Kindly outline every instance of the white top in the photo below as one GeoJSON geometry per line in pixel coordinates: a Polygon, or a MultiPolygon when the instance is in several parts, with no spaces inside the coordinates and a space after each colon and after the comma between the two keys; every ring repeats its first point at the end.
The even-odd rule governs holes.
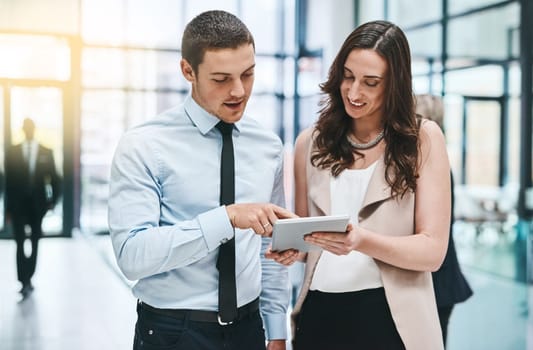
{"type": "MultiPolygon", "coordinates": [[[[323,251],[319,260],[309,289],[327,292],[344,292],[383,287],[378,266],[372,258],[357,251],[353,251],[346,255],[338,256],[327,251],[323,251]]],[[[346,169],[337,177],[331,177],[330,185],[331,201],[331,215],[349,214],[352,225],[358,225],[358,213],[361,208],[369,183],[372,174],[378,162],[374,163],[365,169],[346,169]]]]}

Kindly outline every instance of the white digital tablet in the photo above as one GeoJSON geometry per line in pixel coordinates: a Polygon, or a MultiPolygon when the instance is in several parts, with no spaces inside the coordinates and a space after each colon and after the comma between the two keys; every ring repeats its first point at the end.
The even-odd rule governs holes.
{"type": "Polygon", "coordinates": [[[330,216],[305,217],[286,219],[279,219],[273,224],[272,245],[272,251],[282,251],[288,249],[296,249],[300,251],[319,250],[320,248],[304,241],[304,236],[312,232],[345,232],[349,221],[349,215],[334,215],[330,216]]]}

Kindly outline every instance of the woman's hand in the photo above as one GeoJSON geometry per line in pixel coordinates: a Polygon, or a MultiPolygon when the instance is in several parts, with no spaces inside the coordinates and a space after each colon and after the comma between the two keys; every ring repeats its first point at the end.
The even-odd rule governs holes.
{"type": "Polygon", "coordinates": [[[309,243],[315,245],[336,255],[346,255],[352,251],[357,250],[360,240],[360,236],[352,224],[348,224],[346,231],[342,233],[336,232],[314,232],[305,236],[304,240],[309,243]]]}
{"type": "Polygon", "coordinates": [[[288,266],[292,265],[296,261],[304,261],[306,256],[306,252],[300,252],[294,249],[290,249],[282,251],[277,251],[275,252],[271,250],[270,246],[265,253],[265,257],[273,260],[283,265],[288,266]]]}

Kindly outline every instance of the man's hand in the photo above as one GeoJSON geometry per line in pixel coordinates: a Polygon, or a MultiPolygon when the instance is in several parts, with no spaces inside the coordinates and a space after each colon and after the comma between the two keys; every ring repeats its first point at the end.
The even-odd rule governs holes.
{"type": "Polygon", "coordinates": [[[275,221],[280,218],[290,218],[297,217],[295,214],[283,208],[273,204],[267,203],[248,203],[244,204],[232,204],[225,207],[233,227],[243,229],[253,229],[255,233],[269,238],[272,234],[272,226],[275,221]]]}
{"type": "Polygon", "coordinates": [[[266,350],[286,350],[286,341],[284,340],[269,340],[267,346],[266,350]]]}

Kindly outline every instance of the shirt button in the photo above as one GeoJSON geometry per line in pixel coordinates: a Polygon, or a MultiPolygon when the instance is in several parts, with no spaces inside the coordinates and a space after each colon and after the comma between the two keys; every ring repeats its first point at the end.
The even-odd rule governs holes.
{"type": "Polygon", "coordinates": [[[228,240],[228,238],[223,238],[220,242],[221,244],[225,244],[228,240]]]}

